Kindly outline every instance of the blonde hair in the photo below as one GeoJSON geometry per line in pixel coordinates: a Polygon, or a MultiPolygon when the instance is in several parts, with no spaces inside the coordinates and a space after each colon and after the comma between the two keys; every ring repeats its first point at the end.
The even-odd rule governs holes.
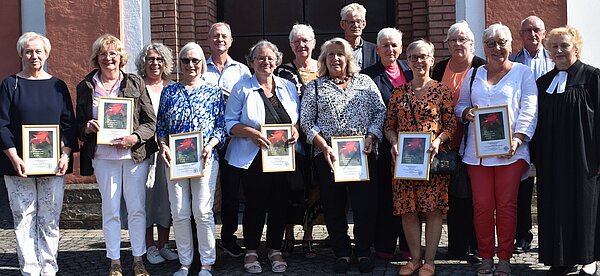
{"type": "Polygon", "coordinates": [[[127,64],[128,60],[128,54],[125,49],[123,42],[116,37],[112,35],[108,34],[104,34],[96,39],[92,46],[92,54],[90,58],[90,63],[94,68],[99,69],[100,67],[98,62],[98,58],[101,53],[111,45],[116,48],[116,52],[120,55],[121,59],[120,64],[120,68],[122,68],[127,64]]]}
{"type": "Polygon", "coordinates": [[[41,34],[34,32],[27,32],[25,33],[24,33],[18,38],[16,46],[19,57],[22,57],[23,52],[22,54],[23,49],[28,42],[32,40],[38,39],[41,40],[43,45],[46,56],[48,56],[51,50],[51,45],[49,41],[46,37],[41,34]]]}
{"type": "Polygon", "coordinates": [[[555,28],[548,32],[545,38],[543,43],[546,49],[550,49],[548,44],[551,37],[570,36],[572,39],[573,45],[577,50],[576,55],[577,59],[580,59],[582,54],[582,48],[583,46],[582,37],[579,31],[573,27],[568,26],[561,27],[555,28]]]}
{"type": "Polygon", "coordinates": [[[353,53],[353,50],[349,43],[344,39],[336,37],[325,42],[321,47],[321,52],[318,59],[318,73],[319,77],[325,76],[329,74],[327,66],[327,57],[333,45],[334,46],[342,46],[346,60],[346,73],[350,75],[354,75],[360,71],[360,67],[356,63],[353,53]]]}

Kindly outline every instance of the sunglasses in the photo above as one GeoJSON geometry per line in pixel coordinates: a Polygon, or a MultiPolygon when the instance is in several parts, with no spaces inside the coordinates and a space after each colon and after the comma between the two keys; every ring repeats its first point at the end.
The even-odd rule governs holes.
{"type": "Polygon", "coordinates": [[[199,64],[201,60],[196,58],[188,59],[190,58],[181,58],[180,60],[182,64],[187,65],[191,62],[193,65],[197,65],[199,64]]]}
{"type": "Polygon", "coordinates": [[[485,41],[484,44],[489,48],[494,48],[498,46],[503,47],[507,46],[508,40],[504,39],[502,39],[497,41],[493,40],[485,41]]]}

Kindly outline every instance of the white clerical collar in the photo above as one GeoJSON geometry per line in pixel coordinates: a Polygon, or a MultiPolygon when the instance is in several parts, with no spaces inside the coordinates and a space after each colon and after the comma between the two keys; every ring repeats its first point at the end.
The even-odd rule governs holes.
{"type": "Polygon", "coordinates": [[[556,74],[546,92],[550,94],[554,94],[555,89],[557,93],[564,93],[565,91],[566,84],[568,75],[566,71],[559,71],[557,75],[556,74]]]}

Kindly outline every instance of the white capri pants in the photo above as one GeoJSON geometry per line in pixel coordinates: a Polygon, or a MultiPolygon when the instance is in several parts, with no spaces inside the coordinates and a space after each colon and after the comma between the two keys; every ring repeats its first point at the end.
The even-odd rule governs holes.
{"type": "Polygon", "coordinates": [[[134,163],[132,159],[118,160],[113,160],[93,159],[93,165],[102,200],[102,217],[103,229],[107,253],[107,258],[114,260],[120,259],[121,226],[120,210],[121,204],[121,195],[124,198],[127,210],[128,229],[133,256],[141,256],[146,253],[145,238],[146,226],[145,203],[145,185],[148,174],[149,160],[147,159],[139,163],[134,163]]]}

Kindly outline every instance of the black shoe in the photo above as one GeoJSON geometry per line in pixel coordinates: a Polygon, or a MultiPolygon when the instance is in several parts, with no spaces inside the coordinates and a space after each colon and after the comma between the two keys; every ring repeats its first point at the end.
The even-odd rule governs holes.
{"type": "Polygon", "coordinates": [[[241,257],[243,256],[245,252],[237,243],[233,242],[231,243],[224,243],[222,244],[223,252],[227,254],[232,257],[236,258],[241,257]]]}
{"type": "Polygon", "coordinates": [[[339,274],[346,274],[349,268],[349,261],[343,258],[340,258],[336,260],[334,266],[334,273],[339,274]]]}
{"type": "Polygon", "coordinates": [[[466,253],[463,257],[463,258],[467,263],[472,264],[479,264],[481,263],[481,259],[479,258],[477,254],[471,253],[466,253]]]}
{"type": "Polygon", "coordinates": [[[547,271],[546,275],[551,276],[558,276],[567,275],[568,273],[575,272],[577,268],[577,266],[551,266],[549,270],[547,271]]]}
{"type": "Polygon", "coordinates": [[[367,256],[362,258],[359,258],[358,263],[359,271],[362,273],[371,273],[373,270],[373,265],[367,256]]]}
{"type": "Polygon", "coordinates": [[[531,243],[523,239],[520,239],[515,242],[515,243],[513,251],[514,254],[520,254],[522,253],[529,252],[531,248],[531,243]]]}

